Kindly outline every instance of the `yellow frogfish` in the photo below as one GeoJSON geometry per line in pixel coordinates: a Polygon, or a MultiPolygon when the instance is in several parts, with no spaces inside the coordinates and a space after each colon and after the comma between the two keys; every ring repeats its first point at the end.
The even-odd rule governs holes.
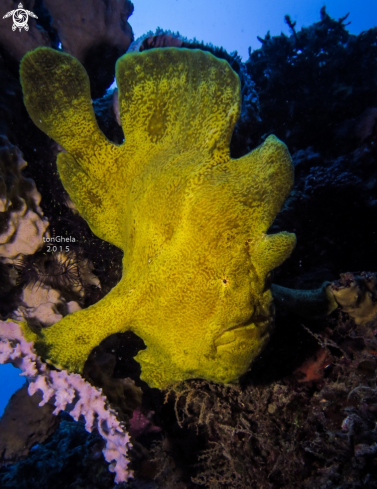
{"type": "Polygon", "coordinates": [[[118,60],[116,69],[120,116],[125,137],[123,144],[117,145],[108,140],[99,129],[92,106],[88,76],[79,61],[69,55],[47,48],[38,48],[24,56],[21,66],[21,79],[25,104],[34,123],[65,149],[57,157],[57,166],[63,185],[82,216],[96,235],[122,249],[124,254],[122,279],[102,300],[86,309],[70,314],[37,335],[23,324],[26,339],[32,340],[44,359],[60,368],[79,373],[92,349],[110,335],[131,330],[145,341],[146,347],[135,358],[141,364],[142,378],[151,386],[162,388],[184,379],[199,378],[226,383],[237,381],[268,341],[273,321],[274,311],[268,280],[269,273],[289,256],[295,244],[295,235],[290,233],[266,234],[293,185],[293,166],[287,147],[274,136],[269,136],[262,145],[239,159],[231,159],[229,146],[234,126],[240,114],[240,81],[228,63],[200,50],[167,48],[127,54],[118,60]]]}

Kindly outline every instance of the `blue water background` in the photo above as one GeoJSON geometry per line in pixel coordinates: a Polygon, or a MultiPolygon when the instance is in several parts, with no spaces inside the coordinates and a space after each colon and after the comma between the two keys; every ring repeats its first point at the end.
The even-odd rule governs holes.
{"type": "Polygon", "coordinates": [[[25,381],[25,377],[20,377],[21,370],[14,367],[10,364],[0,365],[0,416],[2,416],[4,410],[10,398],[14,392],[24,385],[25,381]]]}

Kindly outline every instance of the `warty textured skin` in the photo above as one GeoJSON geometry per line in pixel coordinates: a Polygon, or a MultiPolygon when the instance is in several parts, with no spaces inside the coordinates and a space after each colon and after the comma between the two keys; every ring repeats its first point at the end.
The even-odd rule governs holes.
{"type": "Polygon", "coordinates": [[[91,350],[110,334],[132,330],[143,339],[147,347],[135,357],[142,367],[142,378],[151,386],[162,388],[174,382],[195,377],[226,383],[236,381],[248,368],[268,340],[273,318],[272,296],[266,281],[269,272],[288,257],[295,245],[295,235],[283,232],[272,236],[266,233],[293,185],[293,168],[289,153],[285,145],[272,135],[262,145],[240,159],[231,159],[229,152],[230,137],[240,112],[240,80],[227,63],[206,52],[176,48],[167,48],[127,54],[118,60],[116,73],[119,92],[119,108],[125,140],[120,147],[108,141],[98,128],[92,106],[87,75],[80,63],[70,56],[47,48],[41,48],[25,55],[21,67],[21,79],[26,107],[35,124],[66,150],[58,155],[57,165],[63,184],[77,208],[97,236],[114,244],[124,251],[122,280],[110,293],[95,305],[67,316],[37,337],[24,325],[25,336],[36,342],[36,348],[47,361],[71,371],[80,372],[91,350]]]}

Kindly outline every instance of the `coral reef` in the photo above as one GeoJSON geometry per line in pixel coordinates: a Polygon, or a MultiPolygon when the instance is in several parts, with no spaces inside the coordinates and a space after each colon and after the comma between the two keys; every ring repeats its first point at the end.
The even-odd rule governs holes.
{"type": "Polygon", "coordinates": [[[39,329],[43,327],[50,326],[68,314],[80,310],[96,298],[101,289],[101,285],[97,276],[92,273],[93,267],[89,259],[78,256],[74,251],[66,252],[49,253],[44,250],[31,255],[22,255],[16,260],[5,260],[1,293],[6,297],[14,297],[4,308],[3,315],[20,321],[26,321],[31,327],[39,329]]]}
{"type": "Polygon", "coordinates": [[[128,450],[131,446],[129,437],[123,426],[117,419],[113,410],[109,409],[107,402],[100,389],[93,387],[77,374],[70,374],[65,371],[50,371],[33,350],[31,343],[27,343],[22,333],[20,326],[16,323],[0,321],[0,363],[11,363],[22,370],[22,374],[28,378],[29,382],[28,393],[32,395],[40,390],[43,398],[40,404],[42,406],[51,400],[55,406],[53,414],[57,415],[60,411],[66,410],[77,422],[82,416],[85,420],[85,429],[90,432],[96,428],[106,443],[103,453],[105,458],[110,464],[109,470],[116,473],[115,482],[120,482],[132,477],[132,472],[128,468],[129,460],[127,456],[128,450]]]}
{"type": "Polygon", "coordinates": [[[34,327],[40,326],[45,327],[52,325],[68,314],[72,313],[81,309],[78,303],[74,301],[67,302],[58,290],[45,286],[35,286],[27,285],[22,291],[20,298],[21,304],[13,314],[13,318],[19,321],[26,321],[34,327]]]}
{"type": "Polygon", "coordinates": [[[18,148],[10,144],[6,137],[0,136],[0,257],[12,259],[17,257],[21,254],[34,254],[43,244],[43,239],[49,223],[44,217],[40,204],[41,196],[32,180],[24,177],[23,170],[27,164],[23,159],[21,153],[18,148]]]}
{"type": "Polygon", "coordinates": [[[136,385],[134,380],[127,376],[114,376],[117,360],[121,358],[114,355],[115,351],[120,352],[120,346],[122,339],[117,335],[113,335],[103,342],[98,347],[94,348],[86,362],[83,374],[84,378],[97,387],[101,389],[113,408],[118,412],[118,419],[127,422],[132,418],[135,410],[138,409],[142,401],[142,389],[136,385]]]}
{"type": "Polygon", "coordinates": [[[142,367],[142,379],[152,386],[162,387],[174,381],[195,377],[227,382],[235,380],[248,369],[250,363],[266,343],[272,320],[271,295],[265,281],[269,272],[288,257],[295,243],[294,234],[265,235],[290,190],[293,180],[291,161],[285,145],[272,136],[261,147],[237,160],[229,158],[229,141],[240,110],[239,80],[227,63],[199,50],[195,51],[171,48],[126,55],[117,62],[120,114],[127,139],[121,147],[111,144],[98,129],[91,104],[88,79],[82,66],[70,56],[43,47],[24,57],[20,68],[25,103],[33,121],[67,151],[59,154],[57,165],[63,183],[76,207],[96,234],[124,250],[123,265],[125,272],[122,280],[105,298],[90,308],[68,316],[37,336],[24,325],[28,340],[37,341],[36,346],[56,366],[80,372],[91,350],[105,338],[114,333],[132,330],[144,340],[148,348],[136,356],[142,367]],[[211,98],[217,99],[212,107],[211,98]]]}
{"type": "Polygon", "coordinates": [[[44,488],[66,489],[70,487],[88,489],[107,489],[116,487],[118,489],[152,489],[152,487],[144,486],[136,486],[126,483],[113,484],[113,476],[107,469],[107,465],[102,455],[103,440],[97,432],[88,433],[82,423],[76,423],[64,412],[55,417],[60,420],[60,425],[52,436],[44,443],[33,448],[28,458],[10,466],[0,467],[0,486],[5,489],[37,489],[44,488]]]}
{"type": "Polygon", "coordinates": [[[292,157],[295,167],[295,186],[278,218],[273,224],[271,230],[276,232],[282,229],[293,229],[297,236],[297,245],[289,262],[277,271],[274,281],[288,287],[301,289],[318,287],[325,280],[331,281],[337,279],[340,273],[346,270],[377,269],[377,259],[373,252],[376,232],[374,227],[366,224],[377,221],[376,181],[374,173],[376,157],[373,141],[369,140],[353,152],[334,158],[327,158],[310,148],[296,152],[292,157]],[[282,283],[277,276],[281,274],[285,278],[282,283]],[[317,264],[320,255],[321,267],[317,264]]]}
{"type": "Polygon", "coordinates": [[[165,31],[161,29],[157,29],[155,33],[150,31],[132,42],[127,52],[140,52],[151,49],[155,48],[170,47],[189,47],[189,43],[186,38],[185,38],[178,33],[174,33],[169,31],[165,31]]]}
{"type": "Polygon", "coordinates": [[[373,320],[377,319],[377,273],[363,272],[359,274],[347,273],[341,274],[340,279],[333,282],[325,282],[319,289],[311,290],[307,290],[289,289],[272,283],[271,289],[274,299],[275,305],[291,312],[301,317],[314,319],[327,316],[335,310],[339,308],[350,316],[354,320],[356,324],[365,324],[373,320]]]}
{"type": "Polygon", "coordinates": [[[343,311],[353,318],[356,324],[364,324],[377,319],[377,273],[363,273],[359,275],[349,273],[341,274],[340,280],[334,282],[331,286],[335,299],[343,311]]]}
{"type": "Polygon", "coordinates": [[[240,488],[276,489],[280,487],[299,488],[373,488],[377,482],[376,432],[375,427],[377,420],[376,357],[377,341],[374,334],[375,323],[358,327],[342,313],[338,312],[323,324],[320,332],[315,333],[307,327],[306,331],[317,341],[317,351],[293,373],[286,377],[263,385],[256,379],[242,388],[211,383],[204,381],[189,381],[176,385],[170,394],[170,401],[176,412],[181,431],[187,431],[184,437],[177,435],[177,427],[165,425],[168,437],[164,444],[165,450],[155,449],[160,466],[165,468],[158,477],[161,487],[167,487],[177,473],[177,464],[181,471],[181,481],[186,481],[186,487],[240,488]],[[192,461],[190,468],[181,463],[183,459],[192,461]],[[197,438],[197,443],[189,441],[191,437],[197,438]]]}
{"type": "Polygon", "coordinates": [[[366,31],[357,36],[349,34],[346,28],[345,17],[338,20],[332,19],[323,6],[320,21],[297,32],[289,17],[285,18],[293,34],[289,37],[282,35],[273,37],[268,33],[265,38],[261,39],[262,47],[250,53],[250,57],[246,64],[248,73],[256,84],[260,105],[261,123],[252,137],[257,144],[262,135],[273,133],[285,141],[292,152],[311,146],[327,156],[342,154],[353,150],[360,144],[356,132],[359,117],[368,107],[376,107],[375,79],[377,75],[376,46],[377,28],[366,31]]]}
{"type": "MultiPolygon", "coordinates": [[[[273,280],[288,287],[304,289],[316,288],[325,280],[334,281],[344,270],[377,270],[377,259],[374,252],[376,229],[368,224],[377,221],[375,165],[377,127],[374,123],[373,107],[377,107],[376,94],[374,87],[377,74],[376,53],[377,28],[371,29],[356,36],[349,34],[344,19],[334,20],[322,8],[320,21],[297,32],[291,24],[292,36],[268,36],[262,40],[262,48],[252,52],[246,65],[248,73],[255,83],[259,99],[261,120],[250,136],[253,145],[259,144],[269,134],[273,133],[284,140],[292,154],[295,171],[295,185],[283,209],[270,230],[290,229],[296,233],[298,243],[290,259],[274,273],[273,280]]],[[[243,150],[246,143],[240,141],[243,150]]]]}
{"type": "MultiPolygon", "coordinates": [[[[93,265],[89,259],[74,251],[57,251],[52,249],[50,252],[36,253],[31,257],[23,256],[18,260],[14,261],[14,266],[17,272],[18,278],[18,284],[34,287],[42,285],[57,289],[63,292],[65,296],[75,298],[83,299],[88,293],[90,288],[100,289],[101,285],[97,276],[92,273],[93,269],[93,265]]],[[[49,245],[48,248],[61,248],[65,246],[59,246],[49,245]]]]}

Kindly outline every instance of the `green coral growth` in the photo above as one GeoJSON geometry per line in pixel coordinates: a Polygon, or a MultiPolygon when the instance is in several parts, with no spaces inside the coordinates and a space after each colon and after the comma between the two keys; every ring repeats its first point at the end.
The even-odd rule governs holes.
{"type": "Polygon", "coordinates": [[[240,80],[227,63],[204,51],[170,48],[127,54],[118,60],[116,74],[119,91],[119,106],[125,142],[118,146],[108,141],[98,128],[91,103],[88,77],[82,65],[71,56],[46,48],[40,48],[27,54],[21,63],[21,79],[26,107],[35,124],[64,148],[56,160],[60,176],[70,197],[95,234],[121,248],[124,252],[122,280],[110,293],[95,305],[67,316],[37,337],[24,326],[28,338],[34,340],[47,361],[73,371],[81,371],[91,350],[110,334],[131,330],[143,339],[147,347],[136,356],[142,367],[142,377],[149,385],[162,388],[173,382],[195,377],[226,383],[238,380],[268,340],[273,316],[272,297],[265,280],[269,272],[288,257],[295,245],[295,236],[288,233],[270,235],[266,233],[288,194],[293,182],[293,168],[287,147],[274,136],[269,136],[263,145],[239,159],[231,159],[229,152],[230,137],[240,112],[240,80]]]}

